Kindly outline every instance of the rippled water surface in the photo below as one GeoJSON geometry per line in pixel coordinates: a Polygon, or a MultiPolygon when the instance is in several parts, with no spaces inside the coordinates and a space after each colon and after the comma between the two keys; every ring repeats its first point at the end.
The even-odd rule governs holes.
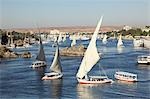
{"type": "MultiPolygon", "coordinates": [[[[33,57],[28,59],[21,58],[11,59],[4,59],[0,60],[0,98],[4,99],[19,98],[30,98],[34,99],[51,98],[58,99],[63,98],[67,98],[90,99],[114,99],[118,98],[129,99],[150,99],[150,65],[137,65],[137,55],[149,54],[150,52],[148,49],[138,48],[133,48],[132,41],[126,39],[124,42],[125,47],[121,49],[117,49],[116,46],[117,40],[109,40],[107,44],[103,45],[99,39],[97,44],[98,48],[98,51],[102,53],[100,61],[96,65],[89,74],[91,75],[95,75],[104,74],[104,70],[108,77],[114,80],[114,84],[110,84],[88,85],[90,84],[83,85],[78,83],[75,77],[80,64],[83,57],[61,57],[61,61],[64,75],[62,79],[47,81],[42,81],[41,78],[43,76],[44,72],[48,72],[50,64],[52,63],[55,48],[52,48],[50,43],[48,44],[44,44],[44,48],[46,56],[48,66],[46,68],[34,69],[30,68],[30,66],[35,59],[38,49],[38,45],[33,45],[33,47],[26,49],[14,49],[15,51],[20,52],[28,50],[32,53],[33,57]],[[113,74],[118,70],[126,71],[138,74],[139,82],[134,83],[130,83],[120,82],[115,80],[113,74]]],[[[78,45],[80,42],[86,46],[90,41],[77,41],[78,45]]],[[[69,46],[70,43],[63,42],[65,43],[60,45],[60,49],[66,46],[69,46]]]]}

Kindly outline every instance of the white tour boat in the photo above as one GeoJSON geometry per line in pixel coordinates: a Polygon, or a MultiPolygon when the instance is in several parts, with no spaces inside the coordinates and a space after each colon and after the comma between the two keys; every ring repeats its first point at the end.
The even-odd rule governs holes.
{"type": "Polygon", "coordinates": [[[135,82],[137,81],[137,74],[129,73],[130,72],[117,71],[114,76],[115,78],[122,81],[135,82]]]}
{"type": "Polygon", "coordinates": [[[137,62],[139,63],[137,64],[150,64],[150,55],[144,55],[142,56],[138,56],[137,62]]]}
{"type": "Polygon", "coordinates": [[[93,66],[94,68],[94,66],[99,60],[100,59],[99,54],[97,50],[96,43],[97,36],[99,31],[102,20],[103,17],[101,17],[100,21],[98,23],[94,33],[91,40],[85,53],[80,66],[78,71],[76,75],[77,79],[78,82],[82,84],[93,84],[108,83],[112,83],[113,81],[106,76],[89,76],[87,75],[89,71],[90,72],[92,68],[93,66]]]}

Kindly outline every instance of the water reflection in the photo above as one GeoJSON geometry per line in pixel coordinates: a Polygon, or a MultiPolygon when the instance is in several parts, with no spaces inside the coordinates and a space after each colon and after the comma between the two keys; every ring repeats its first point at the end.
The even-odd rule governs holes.
{"type": "Polygon", "coordinates": [[[41,79],[44,75],[46,67],[45,69],[45,67],[41,67],[39,68],[34,68],[34,69],[36,72],[37,77],[41,80],[41,79]]]}
{"type": "Polygon", "coordinates": [[[149,65],[145,64],[138,64],[138,68],[141,69],[145,69],[150,70],[150,63],[149,65]]]}
{"type": "Polygon", "coordinates": [[[39,97],[39,98],[43,98],[43,95],[45,98],[44,91],[44,85],[41,79],[44,75],[45,69],[45,67],[42,67],[38,68],[34,68],[33,70],[35,71],[36,79],[34,83],[36,84],[34,84],[36,92],[35,95],[39,97]]]}
{"type": "Polygon", "coordinates": [[[48,87],[49,89],[48,93],[49,91],[50,98],[56,99],[60,99],[62,95],[61,96],[62,92],[62,89],[63,79],[56,79],[54,80],[50,80],[44,81],[44,85],[45,83],[48,87]]]}
{"type": "Polygon", "coordinates": [[[101,99],[101,95],[98,91],[99,87],[98,89],[99,85],[97,84],[78,84],[77,86],[77,90],[78,98],[81,99],[101,99]],[[97,90],[97,91],[96,92],[96,90],[97,90]],[[98,93],[97,94],[97,92],[98,92],[98,93]]]}
{"type": "Polygon", "coordinates": [[[92,95],[92,91],[90,87],[90,85],[80,84],[77,85],[78,98],[81,99],[86,99],[86,98],[90,99],[94,99],[92,95]]]}
{"type": "Polygon", "coordinates": [[[117,47],[117,49],[118,53],[122,53],[123,51],[123,47],[117,47]]]}
{"type": "Polygon", "coordinates": [[[131,82],[118,80],[115,82],[120,85],[125,85],[129,87],[132,87],[137,88],[137,82],[131,82]]]}

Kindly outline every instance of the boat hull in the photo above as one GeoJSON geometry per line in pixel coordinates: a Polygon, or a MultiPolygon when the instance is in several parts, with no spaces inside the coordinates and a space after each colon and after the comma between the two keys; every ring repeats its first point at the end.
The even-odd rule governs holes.
{"type": "Polygon", "coordinates": [[[130,82],[137,82],[137,80],[130,80],[124,79],[116,78],[117,80],[130,82]]]}
{"type": "Polygon", "coordinates": [[[144,61],[138,61],[138,64],[150,64],[150,62],[144,61]]]}
{"type": "Polygon", "coordinates": [[[98,79],[93,80],[79,79],[77,77],[78,82],[81,84],[100,84],[109,83],[113,83],[113,80],[106,78],[108,79],[105,79],[101,80],[97,78],[98,79]]]}
{"type": "Polygon", "coordinates": [[[41,80],[48,80],[59,79],[63,77],[63,74],[61,73],[62,74],[53,72],[51,73],[45,73],[45,76],[41,78],[43,79],[41,80]]]}

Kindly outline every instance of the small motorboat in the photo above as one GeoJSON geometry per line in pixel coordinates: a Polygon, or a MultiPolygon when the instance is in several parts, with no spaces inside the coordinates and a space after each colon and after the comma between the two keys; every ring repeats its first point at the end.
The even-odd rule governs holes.
{"type": "Polygon", "coordinates": [[[129,73],[130,72],[117,71],[114,76],[115,78],[122,81],[135,82],[137,81],[137,74],[129,73]]]}
{"type": "Polygon", "coordinates": [[[150,55],[145,55],[141,56],[138,56],[137,60],[138,64],[150,64],[150,55]]]}

